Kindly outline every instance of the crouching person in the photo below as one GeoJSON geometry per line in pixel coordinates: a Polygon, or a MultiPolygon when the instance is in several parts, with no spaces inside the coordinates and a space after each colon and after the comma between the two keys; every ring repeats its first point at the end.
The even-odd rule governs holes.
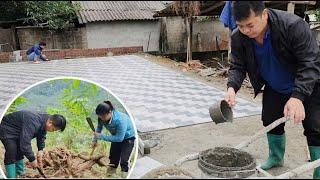
{"type": "Polygon", "coordinates": [[[45,145],[46,133],[60,130],[61,132],[65,130],[66,124],[66,119],[61,115],[57,114],[51,115],[47,114],[28,111],[18,111],[5,115],[3,118],[0,125],[0,139],[4,146],[5,150],[4,161],[6,172],[7,178],[15,178],[24,174],[25,169],[23,160],[25,156],[29,160],[29,164],[33,169],[38,167],[37,159],[32,151],[31,140],[36,137],[38,152],[37,157],[41,157],[45,145]]]}

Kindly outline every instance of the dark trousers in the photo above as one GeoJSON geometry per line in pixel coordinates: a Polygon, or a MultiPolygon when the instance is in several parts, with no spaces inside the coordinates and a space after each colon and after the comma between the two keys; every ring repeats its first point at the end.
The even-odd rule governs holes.
{"type": "MultiPolygon", "coordinates": [[[[320,84],[316,84],[314,88],[313,92],[310,96],[306,98],[304,102],[305,114],[306,114],[305,118],[302,122],[304,129],[304,135],[306,136],[307,140],[309,146],[320,146],[320,84]]],[[[263,94],[263,103],[262,116],[263,126],[267,126],[283,116],[284,107],[287,102],[290,98],[291,94],[285,95],[279,93],[275,91],[270,87],[266,85],[263,94]]],[[[281,135],[285,133],[285,122],[269,132],[270,134],[281,135]]]]}
{"type": "Polygon", "coordinates": [[[20,144],[19,140],[15,139],[1,139],[1,141],[3,144],[5,149],[5,153],[4,164],[6,165],[13,164],[18,161],[23,159],[24,157],[20,150],[20,144]]]}
{"type": "Polygon", "coordinates": [[[129,169],[128,164],[129,159],[134,146],[135,137],[127,139],[121,142],[112,142],[111,144],[109,160],[110,158],[110,164],[114,165],[111,167],[117,168],[120,161],[121,170],[124,172],[128,172],[129,169]]]}

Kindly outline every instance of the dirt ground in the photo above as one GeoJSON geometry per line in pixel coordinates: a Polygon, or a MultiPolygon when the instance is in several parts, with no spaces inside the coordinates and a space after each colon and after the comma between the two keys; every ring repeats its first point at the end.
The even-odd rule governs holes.
{"type": "MultiPolygon", "coordinates": [[[[235,119],[233,123],[224,123],[220,124],[208,123],[172,129],[162,130],[144,134],[140,133],[141,138],[145,140],[151,140],[155,141],[159,144],[151,149],[151,153],[148,156],[168,166],[173,165],[176,160],[183,157],[183,156],[219,146],[224,146],[233,147],[246,140],[263,127],[261,121],[261,115],[246,117],[235,119]]],[[[286,126],[287,141],[284,167],[274,169],[269,171],[272,175],[279,175],[287,171],[304,164],[307,163],[308,157],[306,140],[303,134],[302,124],[296,125],[289,121],[286,126]]],[[[216,77],[207,77],[205,78],[193,72],[182,72],[173,60],[159,56],[155,56],[147,54],[136,54],[142,57],[163,66],[182,73],[221,90],[226,91],[226,78],[216,77]]],[[[268,157],[268,148],[266,136],[263,136],[262,138],[253,143],[249,147],[242,149],[249,153],[260,163],[268,157]]],[[[257,103],[261,105],[261,93],[257,98],[253,99],[253,90],[248,88],[243,88],[239,91],[237,96],[257,103]]],[[[197,161],[191,161],[182,165],[183,169],[188,171],[194,176],[200,178],[202,174],[197,165],[197,161]]],[[[312,171],[300,175],[296,178],[312,178],[312,171]]]]}

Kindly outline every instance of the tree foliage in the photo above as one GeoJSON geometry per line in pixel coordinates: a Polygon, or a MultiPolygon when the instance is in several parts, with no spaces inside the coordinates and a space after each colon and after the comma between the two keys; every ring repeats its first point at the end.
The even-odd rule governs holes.
{"type": "Polygon", "coordinates": [[[16,21],[17,19],[25,17],[25,3],[22,1],[0,1],[0,21],[16,21]]]}
{"type": "Polygon", "coordinates": [[[69,1],[26,1],[26,12],[27,18],[25,18],[25,22],[29,23],[36,26],[47,26],[51,29],[57,30],[58,29],[64,29],[70,27],[70,26],[74,21],[76,17],[76,13],[80,10],[80,5],[77,3],[72,3],[69,1]]]}
{"type": "Polygon", "coordinates": [[[320,21],[320,7],[318,10],[317,8],[314,12],[315,16],[316,16],[316,20],[319,21],[320,21]]]}
{"type": "Polygon", "coordinates": [[[13,112],[17,111],[17,107],[22,104],[26,103],[28,101],[25,97],[21,96],[19,96],[19,98],[18,96],[10,106],[7,111],[6,114],[9,114],[13,112]]]}

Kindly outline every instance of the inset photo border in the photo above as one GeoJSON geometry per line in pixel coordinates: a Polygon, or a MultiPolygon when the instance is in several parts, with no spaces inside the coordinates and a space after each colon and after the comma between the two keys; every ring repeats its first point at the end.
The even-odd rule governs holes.
{"type": "Polygon", "coordinates": [[[3,171],[6,176],[21,178],[54,178],[129,178],[136,162],[138,154],[138,136],[133,116],[121,100],[107,88],[95,82],[81,78],[73,77],[56,77],[39,82],[27,88],[17,95],[7,106],[1,117],[0,132],[0,163],[3,171]],[[6,150],[16,151],[13,155],[5,154],[6,150]]]}

